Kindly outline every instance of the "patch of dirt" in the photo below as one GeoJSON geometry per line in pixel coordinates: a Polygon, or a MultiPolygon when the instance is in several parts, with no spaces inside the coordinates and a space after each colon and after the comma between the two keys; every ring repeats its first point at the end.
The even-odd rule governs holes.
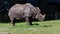
{"type": "Polygon", "coordinates": [[[0,30],[8,30],[8,28],[0,28],[0,30]]]}

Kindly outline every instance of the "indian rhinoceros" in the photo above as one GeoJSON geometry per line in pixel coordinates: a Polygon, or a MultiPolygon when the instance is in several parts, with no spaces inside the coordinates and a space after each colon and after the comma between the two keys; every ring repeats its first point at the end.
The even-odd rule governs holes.
{"type": "Polygon", "coordinates": [[[45,13],[43,16],[40,12],[42,11],[38,8],[40,7],[35,7],[31,4],[29,3],[25,3],[27,4],[16,4],[9,9],[8,15],[10,19],[13,26],[15,26],[14,17],[16,19],[20,19],[25,18],[27,23],[30,25],[32,25],[32,19],[35,19],[33,18],[40,20],[44,20],[45,16],[45,13]]]}

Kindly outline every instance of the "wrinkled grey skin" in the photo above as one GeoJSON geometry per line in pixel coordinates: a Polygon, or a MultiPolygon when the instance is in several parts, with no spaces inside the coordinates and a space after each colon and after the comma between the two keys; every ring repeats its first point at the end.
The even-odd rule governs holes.
{"type": "Polygon", "coordinates": [[[9,11],[8,15],[10,19],[13,26],[15,26],[14,17],[16,19],[20,19],[25,18],[27,23],[30,25],[32,25],[32,19],[34,19],[34,18],[42,21],[43,19],[44,21],[45,15],[43,15],[39,12],[41,12],[39,8],[37,7],[35,7],[29,3],[25,3],[27,4],[16,4],[9,9],[9,11]]]}

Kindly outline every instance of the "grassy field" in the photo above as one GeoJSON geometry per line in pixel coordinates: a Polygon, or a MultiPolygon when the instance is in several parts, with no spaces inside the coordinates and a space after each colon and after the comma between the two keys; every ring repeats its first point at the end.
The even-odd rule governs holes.
{"type": "Polygon", "coordinates": [[[0,23],[0,33],[3,32],[10,32],[12,34],[60,34],[60,20],[50,20],[52,21],[48,21],[36,22],[32,22],[34,23],[32,24],[37,23],[40,25],[36,25],[30,26],[25,23],[27,22],[16,23],[16,26],[14,27],[9,23],[0,23]]]}

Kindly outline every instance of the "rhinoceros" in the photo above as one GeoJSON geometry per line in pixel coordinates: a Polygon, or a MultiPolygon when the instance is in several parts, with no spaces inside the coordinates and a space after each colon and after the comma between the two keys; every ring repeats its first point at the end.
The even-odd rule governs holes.
{"type": "Polygon", "coordinates": [[[43,16],[40,12],[42,11],[38,8],[40,7],[35,7],[31,4],[29,3],[25,3],[27,4],[16,4],[9,9],[8,15],[10,19],[13,26],[15,26],[14,18],[18,20],[24,18],[25,18],[27,23],[30,25],[32,25],[32,19],[44,20],[45,16],[45,13],[43,16]]]}

